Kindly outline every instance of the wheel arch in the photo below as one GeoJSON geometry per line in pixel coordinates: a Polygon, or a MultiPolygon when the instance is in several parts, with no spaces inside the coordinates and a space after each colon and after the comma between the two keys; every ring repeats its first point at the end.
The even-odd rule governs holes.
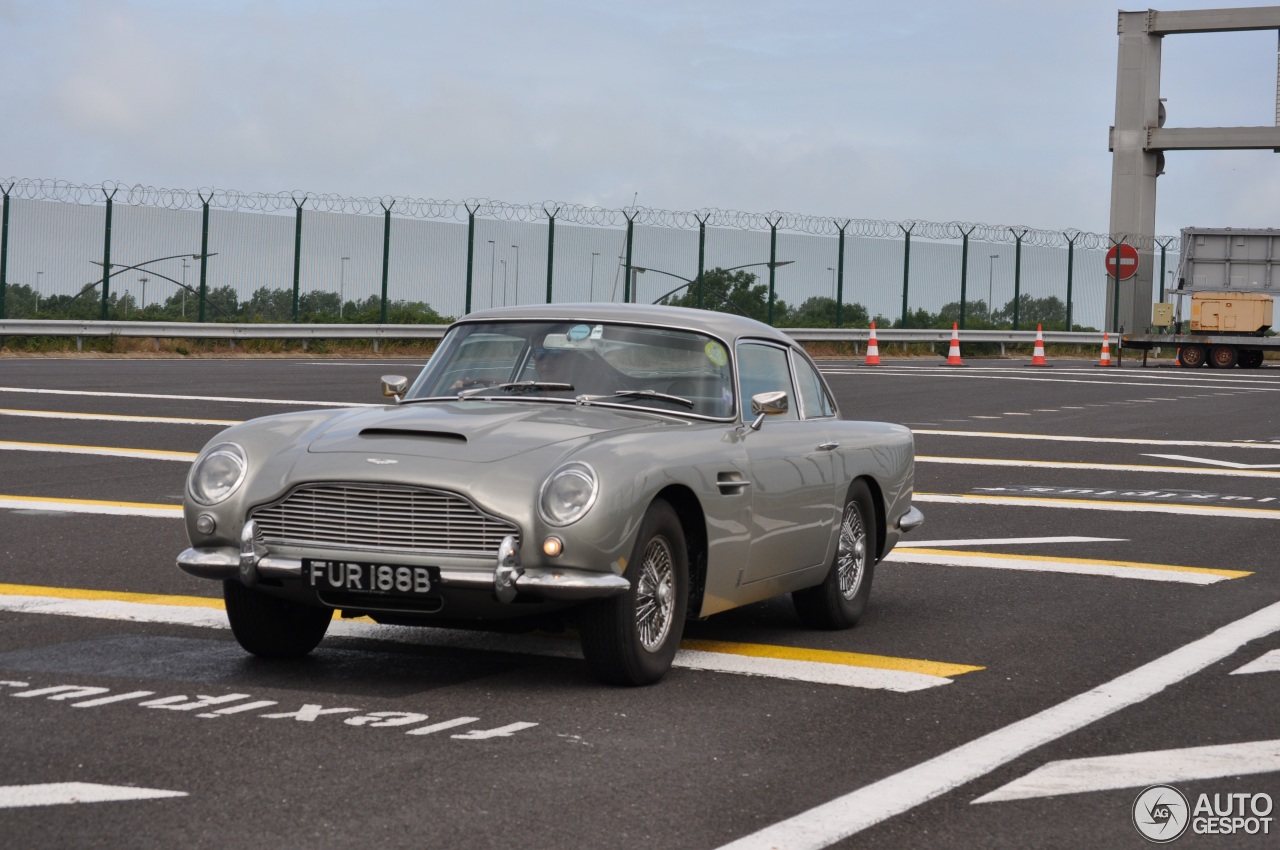
{"type": "Polygon", "coordinates": [[[705,514],[698,498],[688,486],[681,484],[673,484],[667,486],[655,495],[654,500],[663,499],[675,510],[685,536],[690,582],[687,610],[687,616],[696,616],[701,609],[707,579],[708,557],[708,538],[705,514]]]}
{"type": "Polygon", "coordinates": [[[886,506],[883,492],[878,482],[870,476],[864,475],[855,478],[851,481],[845,496],[846,503],[852,495],[855,485],[859,482],[865,483],[870,493],[875,513],[876,547],[876,560],[877,564],[884,556],[887,536],[887,517],[886,506]]]}

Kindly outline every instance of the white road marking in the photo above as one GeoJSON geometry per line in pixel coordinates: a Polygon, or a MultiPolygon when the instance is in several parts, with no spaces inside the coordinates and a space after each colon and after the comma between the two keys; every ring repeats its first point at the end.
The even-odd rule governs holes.
{"type": "Polygon", "coordinates": [[[1268,652],[1251,662],[1232,672],[1232,675],[1243,674],[1250,674],[1270,672],[1280,672],[1280,649],[1268,652]]]}
{"type": "Polygon", "coordinates": [[[937,494],[916,492],[913,496],[913,502],[981,505],[1034,507],[1079,510],[1102,510],[1112,512],[1147,512],[1219,517],[1280,520],[1280,510],[1160,503],[1149,503],[1057,498],[1019,497],[960,494],[937,494]]]}
{"type": "Polygon", "coordinates": [[[1209,465],[1216,467],[1224,467],[1237,470],[1257,470],[1280,469],[1280,464],[1247,464],[1229,461],[1181,455],[1147,454],[1145,456],[1171,460],[1178,460],[1209,465]]]}
{"type": "Polygon", "coordinates": [[[34,497],[0,496],[0,509],[36,511],[50,513],[81,513],[107,515],[182,518],[182,505],[176,504],[171,506],[163,505],[34,497]]]}
{"type": "Polygon", "coordinates": [[[44,389],[17,387],[0,387],[0,392],[24,394],[50,394],[54,395],[185,401],[216,402],[317,407],[373,407],[382,405],[346,402],[334,402],[307,400],[185,395],[131,393],[117,392],[44,389]]]}
{"type": "Polygon", "coordinates": [[[1222,745],[1184,748],[1050,762],[1022,777],[972,801],[973,804],[1053,796],[1264,773],[1280,771],[1280,739],[1222,745]]]}
{"type": "MultiPolygon", "coordinates": [[[[845,664],[747,656],[735,654],[682,649],[677,652],[673,667],[760,676],[829,685],[908,692],[950,684],[952,678],[924,673],[845,664]]],[[[488,651],[582,659],[577,641],[536,635],[518,636],[428,628],[390,626],[350,620],[334,620],[329,627],[330,636],[488,651]]],[[[229,626],[225,612],[219,608],[155,604],[109,600],[92,600],[34,596],[0,595],[0,611],[178,625],[226,630],[229,626]]]]}
{"type": "Polygon", "coordinates": [[[1022,755],[1155,695],[1237,652],[1245,644],[1280,631],[1280,603],[1275,603],[1119,677],[1029,717],[971,741],[938,756],[723,846],[722,850],[818,850],[925,803],[985,775],[1022,755]]]}
{"type": "Polygon", "coordinates": [[[1078,536],[1046,536],[1044,537],[995,538],[959,539],[922,541],[907,538],[899,544],[899,548],[927,548],[962,547],[984,545],[1016,545],[1046,543],[1126,542],[1128,539],[1078,536]]]}
{"type": "Polygon", "coordinates": [[[998,555],[986,553],[951,553],[938,550],[918,550],[913,547],[898,547],[883,559],[888,562],[1022,571],[1063,573],[1201,585],[1208,585],[1252,574],[1242,571],[1218,570],[1129,562],[1029,556],[998,555]]]}
{"type": "Polygon", "coordinates": [[[125,786],[119,786],[74,782],[25,785],[0,786],[0,808],[32,807],[65,804],[107,802],[178,797],[188,796],[186,792],[125,786]]]}
{"type": "MultiPolygon", "coordinates": [[[[1056,376],[1037,377],[1012,374],[997,374],[972,369],[961,371],[953,367],[895,368],[870,367],[844,370],[822,370],[825,375],[891,376],[936,377],[935,373],[945,373],[955,378],[1084,384],[1108,387],[1126,386],[1151,388],[1151,380],[1160,379],[1170,387],[1186,389],[1210,389],[1217,385],[1204,383],[1207,379],[1182,378],[1178,376],[1146,376],[1135,374],[1136,370],[1125,370],[1122,374],[1129,378],[1144,378],[1148,380],[1127,380],[1109,379],[1101,374],[1095,379],[1064,377],[1071,372],[1061,372],[1056,376]]],[[[1258,382],[1268,384],[1258,388],[1258,392],[1280,392],[1280,387],[1271,382],[1258,382]]]]}
{"type": "MultiPolygon", "coordinates": [[[[1161,466],[1134,464],[1119,464],[991,458],[970,458],[918,455],[914,458],[917,463],[933,463],[958,465],[1054,469],[1201,475],[1210,475],[1222,477],[1232,477],[1275,478],[1280,477],[1280,472],[1257,467],[1223,469],[1199,467],[1161,466]]],[[[1242,464],[1233,464],[1237,467],[1247,467],[1242,464]]]]}
{"type": "Polygon", "coordinates": [[[1280,449],[1280,443],[1269,443],[1175,440],[1076,436],[957,430],[935,430],[913,429],[913,433],[920,435],[972,437],[1034,441],[1140,445],[1147,446],[1177,446],[1223,448],[1257,448],[1280,449]]]}
{"type": "Polygon", "coordinates": [[[190,463],[197,457],[197,453],[171,451],[108,447],[50,444],[7,441],[0,441],[0,451],[18,451],[73,454],[171,461],[190,463]]]}
{"type": "Polygon", "coordinates": [[[20,417],[76,420],[113,421],[137,424],[180,424],[203,425],[225,427],[241,423],[241,420],[198,419],[190,418],[72,412],[46,411],[0,408],[0,415],[20,417]]]}

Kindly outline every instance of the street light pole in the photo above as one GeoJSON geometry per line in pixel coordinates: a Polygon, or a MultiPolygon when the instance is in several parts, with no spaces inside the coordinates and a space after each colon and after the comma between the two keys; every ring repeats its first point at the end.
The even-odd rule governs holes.
{"type": "Polygon", "coordinates": [[[345,264],[350,258],[344,255],[340,260],[340,302],[339,317],[342,318],[345,304],[345,264]]]}
{"type": "Polygon", "coordinates": [[[827,267],[827,270],[832,273],[832,293],[831,297],[834,302],[836,295],[835,289],[836,287],[836,269],[833,267],[827,267]]]}
{"type": "Polygon", "coordinates": [[[517,306],[519,303],[519,246],[514,244],[511,246],[515,251],[515,264],[514,287],[514,297],[513,301],[517,306]]]}
{"type": "Polygon", "coordinates": [[[146,302],[145,294],[146,284],[150,278],[143,276],[139,278],[141,286],[141,311],[145,312],[146,302]]]}
{"type": "Polygon", "coordinates": [[[594,301],[594,272],[595,258],[599,256],[601,252],[592,252],[590,284],[589,295],[589,301],[594,301]]]}
{"type": "Polygon", "coordinates": [[[36,285],[35,289],[36,301],[36,311],[39,312],[40,288],[40,279],[43,274],[43,271],[37,271],[36,276],[36,285]]]}
{"type": "Polygon", "coordinates": [[[507,306],[507,272],[508,268],[506,259],[505,258],[499,262],[501,262],[504,270],[504,288],[503,292],[504,296],[503,301],[503,306],[507,306]]]}
{"type": "Polygon", "coordinates": [[[988,322],[992,320],[993,313],[992,290],[992,281],[994,260],[1000,255],[989,255],[989,270],[988,315],[988,322]]]}
{"type": "Polygon", "coordinates": [[[496,267],[495,263],[496,251],[495,240],[486,240],[491,247],[491,288],[490,307],[494,307],[494,297],[495,275],[496,267]]]}
{"type": "Polygon", "coordinates": [[[185,256],[182,260],[182,287],[180,288],[181,294],[181,305],[182,303],[181,314],[184,319],[185,317],[185,297],[186,289],[185,276],[188,265],[185,256]]]}

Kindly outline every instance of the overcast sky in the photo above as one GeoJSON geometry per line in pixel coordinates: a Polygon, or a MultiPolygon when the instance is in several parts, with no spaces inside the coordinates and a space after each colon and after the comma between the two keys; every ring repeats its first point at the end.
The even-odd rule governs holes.
{"type": "MultiPolygon", "coordinates": [[[[687,210],[707,207],[888,220],[962,221],[1105,232],[1108,226],[1111,160],[1106,135],[1114,117],[1118,5],[1112,0],[919,0],[908,4],[859,0],[524,0],[345,0],[216,0],[0,0],[0,176],[165,187],[447,199],[490,198],[516,203],[561,202],[687,210]]],[[[1271,125],[1276,121],[1277,35],[1269,32],[1168,37],[1163,48],[1162,95],[1168,99],[1169,126],[1271,125]]],[[[1157,232],[1174,235],[1183,226],[1280,227],[1280,154],[1252,152],[1171,152],[1159,187],[1157,232]]],[[[1220,3],[1168,0],[1159,9],[1268,5],[1244,0],[1220,3]]]]}

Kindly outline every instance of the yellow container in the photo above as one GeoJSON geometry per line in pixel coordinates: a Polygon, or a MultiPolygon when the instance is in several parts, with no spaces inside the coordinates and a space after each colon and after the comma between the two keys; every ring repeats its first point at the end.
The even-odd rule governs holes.
{"type": "Polygon", "coordinates": [[[1262,293],[1217,293],[1195,292],[1192,297],[1190,331],[1195,332],[1212,332],[1257,333],[1270,329],[1272,322],[1274,305],[1271,295],[1262,293]]]}

